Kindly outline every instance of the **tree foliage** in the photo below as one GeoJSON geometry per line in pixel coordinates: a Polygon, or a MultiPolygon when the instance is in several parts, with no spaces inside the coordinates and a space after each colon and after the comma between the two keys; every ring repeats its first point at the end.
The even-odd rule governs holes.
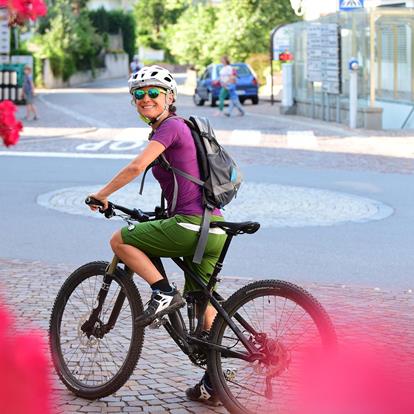
{"type": "Polygon", "coordinates": [[[217,18],[217,8],[209,6],[204,6],[200,4],[198,6],[189,8],[181,15],[176,24],[169,29],[169,47],[172,54],[178,62],[194,64],[198,66],[204,66],[211,62],[212,58],[211,52],[214,50],[215,42],[214,38],[210,34],[211,30],[214,26],[217,18]]]}
{"type": "Polygon", "coordinates": [[[216,61],[223,55],[228,55],[234,60],[244,60],[249,56],[256,53],[268,53],[271,30],[279,24],[291,22],[297,19],[293,12],[289,0],[223,0],[221,4],[214,7],[207,4],[198,4],[186,9],[181,15],[175,24],[169,27],[168,32],[167,47],[180,63],[192,63],[199,67],[211,62],[216,61]]]}
{"type": "Polygon", "coordinates": [[[150,47],[156,49],[164,49],[168,54],[170,42],[168,37],[169,27],[175,24],[184,11],[192,4],[191,0],[139,0],[134,7],[134,13],[137,30],[137,41],[139,46],[150,47]]]}
{"type": "Polygon", "coordinates": [[[87,69],[95,67],[96,59],[103,46],[103,40],[91,24],[86,11],[74,11],[73,4],[70,0],[56,0],[51,8],[51,19],[43,24],[44,34],[40,33],[35,36],[33,42],[36,46],[35,58],[49,58],[51,63],[52,70],[55,75],[61,77],[66,80],[78,69],[87,69]]]}
{"type": "Polygon", "coordinates": [[[122,35],[124,49],[131,61],[136,50],[136,45],[135,22],[131,13],[125,12],[122,10],[114,10],[108,11],[102,7],[96,10],[90,11],[89,10],[88,15],[93,25],[97,31],[105,37],[106,34],[116,34],[121,33],[122,35]]]}

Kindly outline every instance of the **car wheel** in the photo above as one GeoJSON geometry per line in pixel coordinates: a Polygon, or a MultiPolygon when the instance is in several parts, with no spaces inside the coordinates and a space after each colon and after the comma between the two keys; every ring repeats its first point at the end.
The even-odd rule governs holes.
{"type": "Polygon", "coordinates": [[[193,102],[194,100],[195,105],[199,106],[203,106],[205,102],[205,100],[200,97],[198,93],[194,93],[193,98],[193,102]]]}
{"type": "Polygon", "coordinates": [[[256,94],[256,96],[252,97],[252,102],[255,106],[256,105],[259,103],[259,98],[256,94]]]}
{"type": "Polygon", "coordinates": [[[245,98],[239,98],[240,102],[240,103],[244,105],[245,101],[245,98]]]}

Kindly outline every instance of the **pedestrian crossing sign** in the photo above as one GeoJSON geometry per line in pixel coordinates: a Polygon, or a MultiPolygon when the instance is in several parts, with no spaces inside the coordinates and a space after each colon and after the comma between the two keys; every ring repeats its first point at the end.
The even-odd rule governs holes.
{"type": "Polygon", "coordinates": [[[346,11],[364,8],[364,0],[339,0],[339,6],[340,10],[346,11]]]}

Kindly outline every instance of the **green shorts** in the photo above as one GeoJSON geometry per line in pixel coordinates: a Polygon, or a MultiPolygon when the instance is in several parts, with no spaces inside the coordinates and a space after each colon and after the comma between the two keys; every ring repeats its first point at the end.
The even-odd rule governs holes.
{"type": "MultiPolygon", "coordinates": [[[[200,264],[193,263],[192,261],[198,239],[198,233],[202,218],[201,216],[176,215],[167,219],[152,221],[136,224],[134,228],[130,230],[127,226],[121,229],[122,238],[124,243],[136,247],[151,257],[183,257],[185,264],[206,283],[207,283],[218,259],[227,236],[223,230],[218,228],[211,228],[203,258],[200,264]]],[[[200,290],[200,288],[185,274],[185,283],[184,292],[200,290]]],[[[223,217],[219,216],[212,216],[211,221],[223,221],[223,217]]]]}

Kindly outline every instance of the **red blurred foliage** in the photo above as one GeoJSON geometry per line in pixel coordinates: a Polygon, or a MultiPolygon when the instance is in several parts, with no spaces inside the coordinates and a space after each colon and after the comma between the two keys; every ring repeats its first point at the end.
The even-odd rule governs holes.
{"type": "Polygon", "coordinates": [[[0,0],[0,7],[4,7],[8,8],[9,16],[9,25],[23,25],[28,19],[33,21],[39,17],[44,16],[47,12],[47,7],[43,0],[0,0]]]}
{"type": "MultiPolygon", "coordinates": [[[[414,382],[414,370],[412,356],[402,351],[398,346],[383,345],[379,346],[378,342],[361,337],[359,341],[355,337],[353,343],[343,344],[336,353],[309,361],[306,367],[301,374],[300,382],[302,386],[299,398],[301,406],[297,413],[304,414],[414,414],[414,396],[412,389],[414,382]]],[[[400,338],[402,342],[406,338],[400,338]]]]}
{"type": "Polygon", "coordinates": [[[48,414],[52,413],[51,404],[51,387],[49,375],[49,364],[45,352],[46,346],[40,334],[36,332],[30,332],[16,333],[13,320],[10,314],[4,306],[0,305],[0,413],[15,414],[48,414]]]}
{"type": "Polygon", "coordinates": [[[16,120],[15,113],[17,109],[15,105],[10,101],[4,101],[0,103],[0,135],[3,140],[5,146],[9,146],[14,145],[18,142],[20,131],[24,128],[21,122],[16,120]]]}

